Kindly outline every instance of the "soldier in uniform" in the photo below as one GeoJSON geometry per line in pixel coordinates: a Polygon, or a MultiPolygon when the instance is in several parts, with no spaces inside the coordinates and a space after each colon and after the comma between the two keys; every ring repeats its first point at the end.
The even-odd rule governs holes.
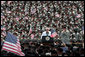
{"type": "Polygon", "coordinates": [[[63,31],[62,30],[60,37],[61,35],[61,41],[66,44],[70,44],[70,32],[68,30],[67,31],[65,27],[63,31]]]}

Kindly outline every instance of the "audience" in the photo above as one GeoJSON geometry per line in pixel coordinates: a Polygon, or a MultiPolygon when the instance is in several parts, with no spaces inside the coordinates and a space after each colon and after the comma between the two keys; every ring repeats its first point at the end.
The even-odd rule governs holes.
{"type": "MultiPolygon", "coordinates": [[[[71,43],[72,47],[67,46],[70,45],[70,42],[75,43],[77,42],[79,43],[83,43],[84,39],[84,12],[83,14],[84,10],[84,1],[1,1],[1,25],[3,28],[4,26],[6,30],[2,29],[4,30],[1,31],[5,33],[7,31],[13,33],[13,34],[16,33],[17,38],[19,38],[21,43],[22,49],[22,50],[25,54],[27,56],[53,56],[51,55],[56,56],[74,56],[78,55],[80,56],[84,56],[84,52],[83,49],[85,48],[80,48],[77,46],[76,46],[77,48],[75,51],[75,45],[71,43]],[[66,45],[62,47],[64,48],[60,48],[61,45],[58,41],[56,45],[55,45],[56,50],[53,50],[52,47],[50,51],[50,48],[48,49],[45,48],[47,47],[42,47],[40,44],[42,43],[36,43],[40,41],[40,39],[42,32],[46,29],[43,29],[47,26],[48,26],[52,28],[55,27],[55,29],[58,35],[55,40],[60,40],[61,42],[65,42],[66,44],[66,45]],[[30,28],[32,29],[32,33],[30,34],[29,35],[30,29],[30,28]],[[30,40],[29,42],[27,41],[27,43],[23,43],[26,41],[24,40],[30,40]],[[33,35],[33,39],[31,39],[31,34],[33,35]],[[37,41],[33,43],[34,40],[35,40],[37,41]],[[63,39],[65,38],[66,40],[63,39]],[[44,51],[49,51],[47,52],[44,51]],[[81,41],[79,42],[77,41],[81,41]],[[31,44],[32,43],[34,44],[31,44]],[[57,47],[59,48],[56,48],[57,47]]],[[[8,53],[6,51],[2,51],[2,56],[9,56],[12,54],[10,53],[6,54],[8,53]]],[[[1,37],[2,41],[1,39],[1,44],[2,46],[5,36],[6,35],[2,33],[1,37]]],[[[14,55],[15,57],[15,54],[14,55]]]]}

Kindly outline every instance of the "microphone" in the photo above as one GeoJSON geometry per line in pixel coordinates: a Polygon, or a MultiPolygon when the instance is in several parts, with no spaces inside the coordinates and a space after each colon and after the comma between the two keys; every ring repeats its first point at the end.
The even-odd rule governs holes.
{"type": "Polygon", "coordinates": [[[46,32],[46,33],[48,37],[49,32],[46,32]]]}

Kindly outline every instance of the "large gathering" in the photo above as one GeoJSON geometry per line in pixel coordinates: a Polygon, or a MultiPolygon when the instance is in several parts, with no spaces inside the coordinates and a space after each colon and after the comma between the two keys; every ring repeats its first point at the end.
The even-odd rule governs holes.
{"type": "Polygon", "coordinates": [[[1,1],[1,56],[84,56],[84,1],[1,1]],[[12,48],[14,47],[11,45],[13,45],[17,48],[12,48]]]}

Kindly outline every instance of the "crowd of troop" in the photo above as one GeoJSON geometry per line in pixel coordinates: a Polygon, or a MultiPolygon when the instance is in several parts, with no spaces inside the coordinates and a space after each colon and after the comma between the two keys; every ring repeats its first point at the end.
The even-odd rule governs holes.
{"type": "MultiPolygon", "coordinates": [[[[1,35],[1,40],[4,40],[4,36],[5,36],[7,35],[3,34],[7,31],[12,33],[16,35],[18,39],[19,38],[21,40],[31,39],[33,35],[35,37],[32,39],[36,40],[34,39],[40,40],[41,35],[43,31],[44,31],[46,26],[51,27],[49,28],[54,28],[56,30],[58,37],[55,37],[55,39],[59,39],[63,41],[64,42],[68,43],[68,40],[73,40],[77,42],[78,41],[82,41],[83,43],[84,39],[84,1],[1,1],[1,27],[6,27],[2,30],[4,30],[2,34],[4,35],[1,35]],[[30,35],[29,33],[31,28],[32,32],[30,35]],[[6,31],[5,30],[6,28],[6,31]]],[[[60,52],[63,50],[59,49],[57,49],[61,51],[60,52]]],[[[82,50],[81,48],[80,52],[82,50]]],[[[56,52],[55,50],[54,54],[56,52]]],[[[66,52],[65,55],[67,55],[66,52]]],[[[42,47],[41,49],[43,49],[42,47]]],[[[30,48],[29,50],[31,50],[30,48]]],[[[42,52],[44,52],[43,50],[42,52]]]]}

